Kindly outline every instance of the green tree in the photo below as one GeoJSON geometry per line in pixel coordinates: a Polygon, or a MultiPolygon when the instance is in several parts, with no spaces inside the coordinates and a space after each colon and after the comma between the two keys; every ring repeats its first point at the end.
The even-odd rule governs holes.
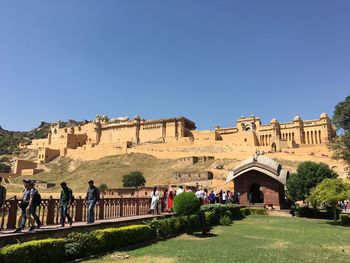
{"type": "Polygon", "coordinates": [[[123,183],[123,187],[133,187],[137,188],[145,185],[146,181],[142,173],[138,171],[134,171],[130,173],[123,176],[122,183],[123,183]]]}
{"type": "Polygon", "coordinates": [[[336,127],[338,129],[342,129],[346,131],[349,131],[350,129],[350,96],[347,96],[344,101],[339,102],[335,107],[333,119],[333,123],[336,127]]]}
{"type": "Polygon", "coordinates": [[[101,183],[98,188],[101,193],[105,192],[108,188],[107,184],[105,183],[101,183]]]}
{"type": "Polygon", "coordinates": [[[339,132],[340,130],[340,135],[334,138],[329,145],[329,147],[333,153],[333,158],[337,160],[342,159],[347,163],[348,167],[348,172],[350,176],[349,165],[350,167],[350,96],[347,96],[345,100],[337,104],[334,111],[333,122],[336,127],[339,132]]]}
{"type": "Polygon", "coordinates": [[[336,210],[338,206],[338,202],[342,200],[349,199],[350,197],[350,184],[346,183],[341,179],[336,179],[326,178],[319,184],[311,190],[310,194],[307,198],[307,201],[319,205],[327,205],[332,207],[334,218],[335,223],[337,220],[336,210]]]}
{"type": "Polygon", "coordinates": [[[336,178],[337,174],[326,164],[322,163],[317,163],[310,161],[306,161],[299,164],[297,168],[297,172],[289,177],[286,184],[289,198],[294,201],[303,200],[309,195],[310,190],[327,178],[336,178]]]}

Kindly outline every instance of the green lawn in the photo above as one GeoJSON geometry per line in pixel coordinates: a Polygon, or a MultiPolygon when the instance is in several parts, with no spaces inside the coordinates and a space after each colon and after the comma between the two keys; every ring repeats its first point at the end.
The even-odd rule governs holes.
{"type": "Polygon", "coordinates": [[[116,252],[90,260],[89,263],[98,262],[139,262],[146,263],[200,262],[301,262],[350,262],[350,227],[335,226],[328,223],[331,221],[296,218],[290,218],[267,216],[250,216],[243,220],[236,221],[230,226],[216,226],[212,231],[213,236],[204,238],[199,235],[184,235],[130,251],[116,252]],[[115,259],[115,255],[126,254],[131,256],[127,259],[115,259]]]}

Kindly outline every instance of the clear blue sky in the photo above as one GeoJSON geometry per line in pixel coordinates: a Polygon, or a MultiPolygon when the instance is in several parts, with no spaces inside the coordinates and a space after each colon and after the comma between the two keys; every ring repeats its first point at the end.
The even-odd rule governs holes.
{"type": "Polygon", "coordinates": [[[281,121],[290,121],[296,113],[305,119],[317,118],[322,111],[332,114],[335,104],[350,94],[350,1],[324,1],[318,0],[268,1],[216,1],[192,0],[176,1],[106,1],[71,0],[49,1],[0,1],[0,124],[3,128],[13,130],[26,130],[36,127],[40,121],[52,121],[71,118],[76,120],[93,119],[96,114],[105,114],[111,117],[140,115],[148,120],[183,115],[195,121],[199,129],[211,129],[217,124],[223,127],[232,127],[239,116],[254,114],[260,116],[265,124],[275,117],[281,121]]]}

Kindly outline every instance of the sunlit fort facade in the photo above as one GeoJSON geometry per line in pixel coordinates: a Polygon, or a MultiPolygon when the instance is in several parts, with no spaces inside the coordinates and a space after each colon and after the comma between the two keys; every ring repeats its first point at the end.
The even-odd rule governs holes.
{"type": "Polygon", "coordinates": [[[58,156],[84,157],[88,160],[90,156],[103,156],[127,153],[128,148],[149,144],[161,144],[174,146],[179,145],[229,145],[233,147],[254,148],[265,151],[275,151],[326,144],[336,135],[335,129],[326,113],[322,113],[319,119],[309,120],[302,120],[300,116],[295,116],[291,122],[280,123],[277,119],[272,119],[269,124],[262,124],[260,118],[255,116],[245,117],[243,116],[236,121],[236,127],[224,128],[217,126],[212,130],[197,130],[194,122],[184,117],[179,117],[155,120],[144,120],[139,115],[133,118],[123,117],[110,119],[106,116],[97,115],[95,120],[81,125],[73,125],[69,127],[62,127],[61,121],[51,125],[47,138],[33,140],[29,148],[38,150],[38,161],[44,163],[49,161],[58,156]]]}

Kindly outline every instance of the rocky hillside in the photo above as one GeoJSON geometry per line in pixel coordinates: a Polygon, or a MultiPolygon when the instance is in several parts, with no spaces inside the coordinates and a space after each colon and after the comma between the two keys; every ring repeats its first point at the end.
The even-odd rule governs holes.
{"type": "Polygon", "coordinates": [[[3,129],[0,125],[0,155],[9,155],[18,153],[18,147],[19,143],[29,144],[32,139],[46,138],[50,124],[45,122],[41,122],[41,124],[36,128],[30,131],[22,131],[24,132],[16,131],[10,131],[3,129]]]}
{"type": "MultiPolygon", "coordinates": [[[[29,144],[33,139],[37,139],[46,138],[48,133],[49,128],[52,123],[45,122],[41,122],[39,126],[29,131],[11,131],[4,129],[0,126],[0,172],[8,172],[10,168],[9,164],[9,160],[12,156],[16,156],[21,152],[18,146],[20,143],[25,144],[29,144]]],[[[70,120],[62,122],[63,127],[68,126],[75,124],[84,123],[87,121],[80,122],[73,120],[70,120]]]]}

